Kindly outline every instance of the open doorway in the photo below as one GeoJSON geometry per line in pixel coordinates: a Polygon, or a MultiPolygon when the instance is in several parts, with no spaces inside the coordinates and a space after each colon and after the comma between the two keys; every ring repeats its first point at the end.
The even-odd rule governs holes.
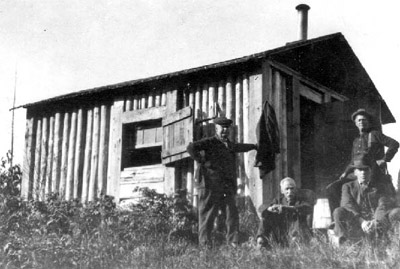
{"type": "Polygon", "coordinates": [[[314,118],[317,110],[318,104],[300,95],[300,126],[301,146],[301,188],[306,189],[315,190],[316,186],[315,168],[315,134],[316,134],[314,118]]]}

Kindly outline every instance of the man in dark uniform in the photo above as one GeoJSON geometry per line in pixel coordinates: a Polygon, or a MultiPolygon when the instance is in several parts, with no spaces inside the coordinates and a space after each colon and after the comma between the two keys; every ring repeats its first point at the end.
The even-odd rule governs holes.
{"type": "Polygon", "coordinates": [[[199,140],[189,144],[187,150],[191,157],[200,164],[196,176],[199,187],[198,189],[199,197],[199,244],[211,244],[210,237],[214,221],[220,209],[224,212],[226,212],[227,242],[235,246],[238,244],[239,216],[235,201],[235,195],[237,191],[236,172],[236,158],[235,153],[242,152],[247,152],[258,147],[253,144],[246,144],[230,142],[228,138],[232,121],[224,117],[214,119],[215,127],[215,136],[199,140]]]}
{"type": "Polygon", "coordinates": [[[294,179],[287,177],[281,180],[280,185],[282,195],[278,198],[274,199],[270,205],[262,205],[259,210],[261,211],[261,219],[257,235],[257,248],[270,246],[271,241],[273,241],[284,245],[290,242],[299,240],[307,242],[311,235],[311,228],[309,225],[309,220],[313,210],[313,204],[315,200],[315,195],[312,191],[297,189],[294,179]]]}
{"type": "Polygon", "coordinates": [[[335,228],[334,226],[335,236],[331,240],[334,244],[339,245],[347,239],[352,237],[356,237],[364,235],[371,236],[371,238],[382,235],[392,225],[400,220],[400,208],[396,208],[395,204],[388,193],[387,184],[371,179],[372,172],[371,165],[371,160],[369,160],[367,155],[361,155],[356,158],[351,166],[357,179],[344,184],[342,188],[341,202],[341,206],[335,209],[334,214],[335,228]]]}

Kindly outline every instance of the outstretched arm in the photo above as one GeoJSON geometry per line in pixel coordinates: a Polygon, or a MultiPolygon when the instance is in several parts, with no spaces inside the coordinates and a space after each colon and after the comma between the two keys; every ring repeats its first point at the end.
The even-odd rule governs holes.
{"type": "Polygon", "coordinates": [[[234,152],[246,152],[252,150],[257,150],[258,146],[256,144],[244,143],[233,143],[233,147],[232,147],[234,152]]]}

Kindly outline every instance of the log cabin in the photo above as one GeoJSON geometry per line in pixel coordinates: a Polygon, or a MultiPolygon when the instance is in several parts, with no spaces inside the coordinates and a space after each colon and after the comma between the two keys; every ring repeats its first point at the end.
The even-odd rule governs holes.
{"type": "Polygon", "coordinates": [[[352,141],[357,132],[350,118],[351,113],[361,107],[368,109],[378,120],[377,125],[396,122],[392,114],[349,44],[340,32],[312,39],[301,38],[281,47],[239,58],[181,71],[84,90],[24,105],[27,111],[25,149],[21,190],[24,199],[44,199],[47,194],[57,191],[65,200],[78,199],[84,202],[91,201],[103,194],[112,195],[118,203],[128,202],[137,198],[136,187],[148,187],[162,193],[172,194],[185,188],[189,200],[196,206],[196,190],[194,186],[194,176],[197,166],[188,156],[186,149],[188,142],[213,135],[213,117],[223,115],[233,120],[234,125],[231,139],[238,142],[257,143],[255,129],[265,101],[274,108],[279,126],[280,138],[280,153],[276,158],[276,168],[261,179],[258,168],[254,167],[255,151],[239,154],[237,160],[238,183],[245,185],[245,193],[256,207],[279,195],[279,181],[286,176],[294,177],[300,187],[314,190],[318,197],[324,197],[326,185],[336,179],[349,161],[352,141]]]}

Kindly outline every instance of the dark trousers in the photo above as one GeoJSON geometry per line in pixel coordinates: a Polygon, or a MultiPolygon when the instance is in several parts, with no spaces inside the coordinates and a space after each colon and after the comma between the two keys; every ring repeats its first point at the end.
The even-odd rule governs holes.
{"type": "Polygon", "coordinates": [[[227,193],[215,191],[207,189],[199,189],[199,244],[211,244],[211,234],[214,225],[214,221],[217,216],[220,209],[226,214],[226,227],[227,233],[226,238],[228,242],[233,243],[238,243],[239,219],[238,211],[235,200],[235,195],[227,193]]]}
{"type": "Polygon", "coordinates": [[[388,195],[390,195],[395,199],[396,194],[396,190],[391,179],[391,177],[387,172],[387,168],[386,163],[383,167],[379,167],[375,161],[372,166],[372,173],[371,177],[372,179],[376,179],[377,181],[382,183],[385,187],[385,191],[386,191],[388,195]]]}
{"type": "Polygon", "coordinates": [[[292,215],[293,214],[276,213],[265,210],[262,214],[257,234],[257,237],[261,237],[268,242],[272,240],[280,244],[286,245],[289,241],[296,240],[300,240],[306,242],[310,239],[311,232],[306,223],[306,219],[302,223],[299,218],[292,215]]]}
{"type": "Polygon", "coordinates": [[[352,178],[346,178],[342,180],[338,180],[328,185],[326,189],[326,193],[329,203],[331,214],[333,217],[333,213],[336,208],[340,207],[342,188],[344,184],[353,180],[356,180],[352,174],[352,178]]]}
{"type": "MultiPolygon", "coordinates": [[[[334,210],[333,216],[335,224],[334,230],[336,235],[341,238],[341,237],[348,238],[360,237],[364,235],[364,233],[361,228],[361,224],[357,218],[355,218],[353,214],[344,207],[339,207],[334,210]]],[[[373,235],[380,236],[384,234],[391,226],[400,221],[400,208],[395,208],[388,210],[383,219],[376,219],[375,232],[373,235]]]]}

